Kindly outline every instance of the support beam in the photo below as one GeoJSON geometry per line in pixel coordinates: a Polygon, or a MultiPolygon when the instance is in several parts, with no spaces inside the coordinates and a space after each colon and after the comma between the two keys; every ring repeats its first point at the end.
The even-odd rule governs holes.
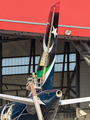
{"type": "Polygon", "coordinates": [[[70,109],[72,110],[69,109],[65,109],[67,110],[61,110],[56,112],[59,113],[67,113],[76,112],[76,109],[70,109]]]}
{"type": "Polygon", "coordinates": [[[32,52],[33,48],[32,50],[33,46],[33,42],[32,41],[34,40],[31,40],[30,53],[29,66],[28,71],[28,75],[30,75],[31,62],[32,52]]]}
{"type": "Polygon", "coordinates": [[[18,38],[18,35],[17,38],[10,38],[12,39],[6,38],[5,40],[5,38],[1,40],[0,39],[0,43],[6,43],[4,42],[8,43],[7,42],[20,41],[25,40],[29,40],[30,38],[25,37],[27,38],[20,37],[22,38],[18,38]]]}
{"type": "Polygon", "coordinates": [[[29,67],[28,71],[28,75],[30,75],[31,62],[32,52],[33,54],[33,72],[35,72],[35,39],[32,39],[31,41],[30,54],[29,67]]]}
{"type": "MultiPolygon", "coordinates": [[[[6,87],[6,89],[8,89],[7,85],[4,85],[6,87]]],[[[3,84],[2,84],[3,85],[3,84]]]]}
{"type": "MultiPolygon", "coordinates": [[[[76,97],[79,98],[80,98],[80,56],[78,51],[76,49],[76,97]]],[[[76,107],[80,107],[80,106],[79,102],[77,105],[76,103],[76,107]]]]}
{"type": "MultiPolygon", "coordinates": [[[[31,41],[30,54],[29,66],[28,71],[28,75],[30,75],[31,62],[32,53],[33,51],[33,72],[35,72],[35,39],[32,39],[31,41]]],[[[28,91],[26,91],[26,96],[28,96],[28,91]]]]}
{"type": "Polygon", "coordinates": [[[76,91],[74,91],[71,87],[71,91],[76,95],[76,91]]]}
{"type": "Polygon", "coordinates": [[[65,64],[65,60],[66,50],[67,44],[66,41],[64,47],[64,51],[63,64],[62,72],[61,83],[61,91],[63,91],[63,87],[64,75],[64,70],[65,64]]]}
{"type": "MultiPolygon", "coordinates": [[[[2,93],[2,43],[0,43],[0,93],[2,93]]],[[[2,100],[0,98],[0,107],[2,104],[2,100]]],[[[0,35],[0,40],[1,42],[2,38],[0,35]]]]}
{"type": "Polygon", "coordinates": [[[19,84],[15,84],[7,83],[2,83],[2,85],[7,86],[15,86],[19,87],[17,86],[26,87],[26,85],[19,84]]]}
{"type": "Polygon", "coordinates": [[[33,72],[35,72],[35,39],[32,40],[33,44],[33,72]]]}
{"type": "Polygon", "coordinates": [[[76,71],[76,65],[74,69],[74,70],[71,76],[69,84],[71,84],[75,75],[76,71]]]}
{"type": "Polygon", "coordinates": [[[16,90],[16,96],[18,96],[18,90],[16,90]]]}
{"type": "Polygon", "coordinates": [[[89,66],[90,66],[90,49],[87,43],[84,43],[80,41],[81,42],[72,42],[72,43],[77,50],[81,55],[85,61],[86,61],[89,66]]]}
{"type": "Polygon", "coordinates": [[[8,92],[19,91],[26,91],[26,89],[21,89],[23,90],[19,89],[11,89],[7,90],[3,90],[2,92],[8,92]]]}
{"type": "Polygon", "coordinates": [[[68,91],[67,96],[68,100],[70,97],[70,89],[69,91],[70,86],[69,82],[70,78],[69,65],[69,50],[70,52],[69,47],[69,41],[67,44],[67,87],[68,91]]]}
{"type": "MultiPolygon", "coordinates": [[[[74,70],[71,76],[69,83],[71,85],[72,82],[76,72],[76,65],[74,69],[74,70]]],[[[63,98],[64,100],[68,92],[68,89],[67,89],[63,98]]],[[[69,91],[71,88],[70,86],[69,91]]]]}
{"type": "MultiPolygon", "coordinates": [[[[53,89],[60,89],[61,91],[61,87],[53,87],[53,89]]],[[[76,86],[71,86],[71,90],[73,88],[76,88],[76,86]]],[[[68,86],[63,86],[63,89],[66,89],[67,87],[68,86]]]]}
{"type": "MultiPolygon", "coordinates": [[[[30,53],[29,66],[28,71],[28,75],[30,75],[31,64],[31,60],[33,47],[33,40],[31,40],[30,53]]],[[[28,96],[28,90],[26,90],[26,96],[28,96]]]]}

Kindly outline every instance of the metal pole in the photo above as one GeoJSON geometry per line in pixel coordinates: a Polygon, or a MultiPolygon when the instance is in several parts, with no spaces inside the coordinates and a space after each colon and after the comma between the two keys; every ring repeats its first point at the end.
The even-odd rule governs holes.
{"type": "Polygon", "coordinates": [[[65,61],[66,49],[67,45],[66,47],[67,43],[65,42],[64,48],[64,52],[63,63],[62,73],[61,82],[61,91],[63,91],[63,85],[64,75],[64,71],[65,61]]]}
{"type": "MultiPolygon", "coordinates": [[[[2,93],[2,43],[0,43],[0,93],[2,93]]],[[[0,107],[2,104],[2,100],[0,98],[0,107]]],[[[0,35],[0,40],[2,40],[2,37],[0,35]]]]}
{"type": "Polygon", "coordinates": [[[39,120],[44,120],[43,116],[40,105],[38,101],[38,99],[34,85],[35,84],[33,84],[29,82],[29,85],[31,89],[33,95],[33,99],[35,106],[37,114],[39,120]]]}
{"type": "Polygon", "coordinates": [[[69,65],[69,41],[67,44],[67,84],[68,92],[67,97],[69,100],[70,96],[70,89],[69,91],[70,86],[69,82],[70,78],[69,65]]]}
{"type": "Polygon", "coordinates": [[[33,45],[32,42],[34,40],[31,40],[30,52],[30,56],[29,65],[28,71],[28,75],[30,75],[30,72],[31,62],[32,50],[33,45]]]}
{"type": "MultiPolygon", "coordinates": [[[[31,64],[31,60],[33,47],[33,42],[32,41],[34,40],[31,40],[30,44],[31,42],[30,49],[30,55],[29,62],[28,75],[30,75],[31,64]]],[[[26,89],[26,96],[28,96],[28,91],[26,89]]]]}
{"type": "MultiPolygon", "coordinates": [[[[71,87],[72,82],[76,72],[76,65],[72,74],[69,82],[69,83],[71,87]]],[[[68,92],[68,87],[63,98],[64,100],[68,92]]],[[[69,89],[70,90],[72,87],[69,88],[69,89]]]]}
{"type": "MultiPolygon", "coordinates": [[[[70,78],[69,65],[69,42],[67,42],[67,87],[68,91],[67,96],[68,100],[70,97],[70,91],[69,88],[70,90],[70,86],[69,82],[70,78]]],[[[70,109],[70,105],[67,105],[67,108],[70,109]]]]}
{"type": "Polygon", "coordinates": [[[33,72],[35,72],[35,39],[32,40],[33,44],[33,72]]]}
{"type": "MultiPolygon", "coordinates": [[[[80,98],[80,56],[78,51],[76,49],[76,97],[79,98],[80,98]]],[[[77,106],[75,107],[80,107],[80,103],[79,103],[75,105],[77,106]]]]}

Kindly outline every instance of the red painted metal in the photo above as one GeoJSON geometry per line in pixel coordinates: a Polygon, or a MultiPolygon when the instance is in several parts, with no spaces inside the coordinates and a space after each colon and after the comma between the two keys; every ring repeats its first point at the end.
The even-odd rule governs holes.
{"type": "MultiPolygon", "coordinates": [[[[21,21],[31,22],[40,23],[47,23],[47,21],[50,9],[50,6],[58,1],[59,0],[31,0],[0,0],[0,19],[4,19],[8,20],[21,21]]],[[[66,30],[70,30],[72,31],[71,35],[74,36],[90,37],[90,14],[89,16],[90,10],[90,0],[60,0],[60,12],[59,21],[59,25],[68,25],[71,27],[59,27],[58,34],[60,35],[64,35],[66,30]],[[78,28],[75,28],[76,27],[78,28]]],[[[38,33],[45,33],[46,26],[44,25],[26,24],[25,23],[3,22],[0,20],[0,29],[8,30],[19,31],[31,32],[38,33]]]]}

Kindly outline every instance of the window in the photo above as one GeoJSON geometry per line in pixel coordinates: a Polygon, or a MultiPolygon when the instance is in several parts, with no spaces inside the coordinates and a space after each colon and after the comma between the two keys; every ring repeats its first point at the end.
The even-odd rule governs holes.
{"type": "MultiPolygon", "coordinates": [[[[61,55],[56,55],[55,68],[55,72],[61,72],[62,71],[63,63],[63,59],[64,55],[62,54],[63,55],[59,54],[61,55]]],[[[73,54],[69,54],[69,70],[72,71],[73,71],[76,64],[76,54],[75,53],[73,54]]],[[[64,71],[67,71],[67,53],[65,56],[65,62],[64,71]]]]}
{"type": "MultiPolygon", "coordinates": [[[[21,57],[17,58],[6,58],[2,59],[2,75],[7,75],[22,74],[27,74],[28,72],[29,61],[29,57],[21,57]]],[[[63,63],[63,59],[64,55],[62,54],[58,54],[60,55],[56,55],[55,68],[55,72],[60,72],[62,71],[63,63]]],[[[76,54],[74,53],[75,54],[70,54],[69,57],[70,62],[69,67],[70,71],[73,71],[76,64],[76,54]]],[[[37,69],[39,61],[40,56],[36,56],[35,59],[35,71],[36,73],[37,69]]],[[[33,71],[33,57],[31,57],[31,66],[30,73],[34,72],[33,71]]],[[[67,56],[66,54],[65,61],[65,66],[64,71],[67,71],[67,56]]]]}

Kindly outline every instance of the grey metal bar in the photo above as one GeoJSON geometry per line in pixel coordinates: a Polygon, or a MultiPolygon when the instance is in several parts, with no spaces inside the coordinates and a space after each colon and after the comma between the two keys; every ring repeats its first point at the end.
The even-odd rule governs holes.
{"type": "Polygon", "coordinates": [[[64,47],[64,51],[63,64],[62,72],[61,83],[61,91],[63,91],[63,85],[64,75],[64,71],[65,61],[65,57],[67,44],[66,41],[64,47]]]}
{"type": "MultiPolygon", "coordinates": [[[[60,89],[61,91],[61,87],[53,87],[53,89],[60,89]]],[[[67,87],[68,86],[63,86],[63,89],[66,89],[67,87]]],[[[71,88],[76,88],[76,86],[71,86],[71,88]]]]}
{"type": "Polygon", "coordinates": [[[11,86],[18,86],[25,87],[26,85],[19,84],[15,84],[7,83],[2,83],[2,85],[4,85],[8,86],[6,85],[11,86]]]}
{"type": "MultiPolygon", "coordinates": [[[[80,96],[80,56],[78,51],[76,49],[76,97],[79,98],[80,96]]],[[[80,103],[79,103],[75,105],[77,106],[75,107],[80,107],[80,103]]]]}
{"type": "Polygon", "coordinates": [[[66,109],[68,110],[63,110],[56,112],[59,113],[65,113],[72,112],[76,112],[76,109],[70,109],[72,110],[66,109]]]}
{"type": "MultiPolygon", "coordinates": [[[[31,62],[32,53],[33,49],[33,40],[31,40],[30,53],[29,66],[28,71],[28,75],[30,75],[31,62]]],[[[28,90],[26,90],[26,96],[28,96],[28,90]]]]}
{"type": "Polygon", "coordinates": [[[18,90],[16,90],[16,96],[18,96],[18,90]]]}
{"type": "MultiPolygon", "coordinates": [[[[0,43],[0,93],[2,93],[2,43],[0,43]]],[[[2,104],[2,100],[0,98],[0,107],[2,104]]],[[[0,40],[2,40],[2,37],[0,35],[0,40]]]]}
{"type": "Polygon", "coordinates": [[[74,91],[71,87],[71,91],[76,95],[76,91],[74,91]]]}
{"type": "MultiPolygon", "coordinates": [[[[76,72],[76,65],[74,69],[74,70],[71,76],[69,83],[71,85],[72,82],[76,72]]],[[[68,89],[67,89],[63,98],[64,100],[68,92],[68,89]]],[[[71,88],[70,86],[69,91],[71,88]]]]}
{"type": "Polygon", "coordinates": [[[75,67],[70,79],[69,84],[71,84],[75,75],[76,71],[76,65],[75,67]]]}
{"type": "Polygon", "coordinates": [[[30,57],[29,64],[28,75],[30,75],[30,71],[31,63],[31,58],[32,54],[33,42],[32,41],[34,40],[31,40],[31,44],[30,51],[30,57]]]}
{"type": "MultiPolygon", "coordinates": [[[[32,24],[35,25],[45,25],[46,26],[48,24],[44,23],[39,23],[35,22],[23,21],[12,20],[4,19],[0,19],[0,21],[8,22],[17,23],[32,24]]],[[[60,27],[66,27],[73,28],[86,29],[90,29],[90,27],[85,27],[87,26],[83,27],[85,26],[77,26],[65,25],[57,25],[60,27]]]]}
{"type": "Polygon", "coordinates": [[[70,97],[70,89],[69,91],[70,86],[69,82],[70,78],[69,65],[69,41],[67,44],[67,87],[68,91],[67,96],[68,100],[70,97]]]}
{"type": "Polygon", "coordinates": [[[10,89],[8,90],[2,90],[2,92],[6,92],[11,91],[9,92],[18,91],[26,91],[26,89],[10,89]]]}
{"type": "Polygon", "coordinates": [[[33,72],[35,72],[35,39],[32,40],[33,44],[33,72]]]}
{"type": "Polygon", "coordinates": [[[11,39],[4,39],[0,40],[0,43],[9,42],[18,41],[25,40],[29,40],[31,38],[13,38],[11,39]]]}

